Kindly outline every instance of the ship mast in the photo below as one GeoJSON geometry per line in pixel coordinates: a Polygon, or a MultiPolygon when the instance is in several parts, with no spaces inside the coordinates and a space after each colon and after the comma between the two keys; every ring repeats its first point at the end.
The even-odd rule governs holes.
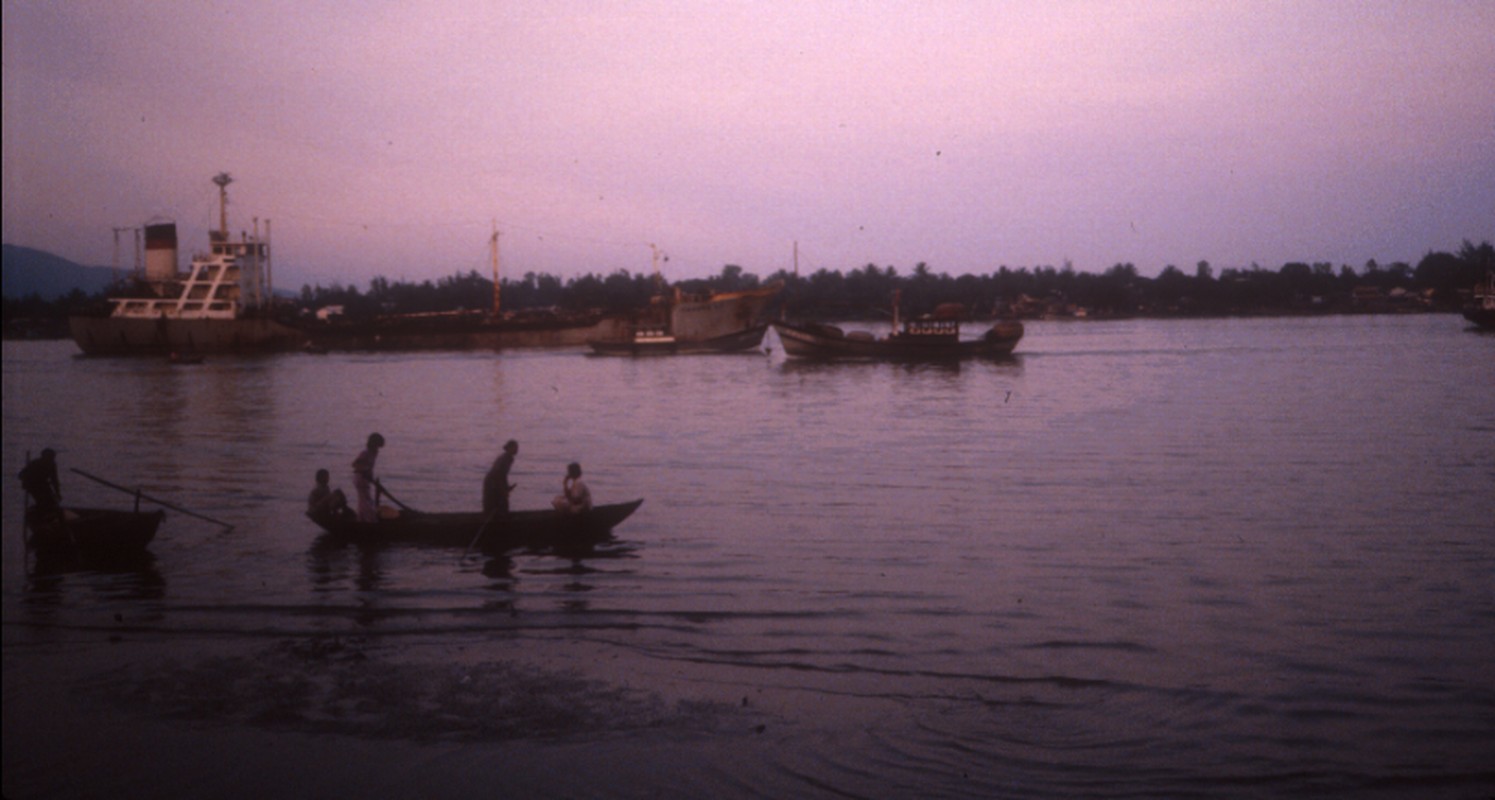
{"type": "Polygon", "coordinates": [[[500,286],[498,245],[500,234],[496,226],[496,219],[493,224],[493,230],[490,240],[490,254],[493,277],[493,302],[492,315],[497,316],[500,312],[501,290],[500,286]]]}
{"type": "Polygon", "coordinates": [[[226,242],[229,236],[226,213],[227,199],[226,188],[233,180],[227,172],[221,172],[211,180],[220,188],[220,212],[219,229],[221,240],[226,242]]]}
{"type": "MultiPolygon", "coordinates": [[[[271,220],[265,219],[264,240],[257,242],[257,247],[264,247],[264,262],[266,293],[273,305],[274,301],[273,282],[273,273],[271,259],[270,240],[271,220]]],[[[258,230],[257,219],[256,217],[256,230],[258,230]]],[[[258,241],[258,232],[256,236],[258,241]]]]}
{"type": "Polygon", "coordinates": [[[113,270],[115,281],[120,278],[121,265],[120,260],[120,233],[133,230],[135,239],[135,247],[133,277],[139,277],[140,270],[139,241],[140,235],[138,229],[127,227],[113,227],[114,241],[113,270]]]}

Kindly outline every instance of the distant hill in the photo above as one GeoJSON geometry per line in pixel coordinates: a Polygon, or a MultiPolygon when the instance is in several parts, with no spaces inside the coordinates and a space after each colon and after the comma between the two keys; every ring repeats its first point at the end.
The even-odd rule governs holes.
{"type": "Polygon", "coordinates": [[[84,266],[50,253],[26,247],[3,244],[3,273],[0,278],[4,298],[18,300],[34,293],[45,300],[52,300],[70,293],[75,287],[90,295],[104,290],[114,279],[114,270],[108,267],[84,266]]]}

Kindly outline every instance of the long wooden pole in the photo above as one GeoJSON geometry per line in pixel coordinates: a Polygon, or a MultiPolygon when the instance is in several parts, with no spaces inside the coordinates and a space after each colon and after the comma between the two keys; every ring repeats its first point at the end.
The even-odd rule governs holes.
{"type": "Polygon", "coordinates": [[[495,509],[487,518],[464,550],[462,556],[459,560],[459,564],[465,562],[469,553],[478,543],[501,512],[495,509]]]}
{"type": "Polygon", "coordinates": [[[108,487],[124,492],[177,512],[221,526],[228,530],[232,530],[234,526],[228,523],[186,509],[163,500],[145,494],[136,489],[131,489],[111,482],[77,468],[69,467],[70,471],[108,487]]]}
{"type": "Polygon", "coordinates": [[[387,488],[383,486],[382,482],[376,479],[374,482],[378,493],[387,497],[403,509],[412,513],[421,513],[402,502],[391,493],[387,488]]]}

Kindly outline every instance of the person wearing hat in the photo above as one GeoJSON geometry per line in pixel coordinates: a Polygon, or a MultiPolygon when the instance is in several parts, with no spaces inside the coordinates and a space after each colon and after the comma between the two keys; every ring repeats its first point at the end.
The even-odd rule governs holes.
{"type": "Polygon", "coordinates": [[[507,480],[519,448],[517,441],[511,439],[504,444],[503,451],[497,458],[485,476],[482,493],[482,505],[484,514],[509,513],[509,496],[515,486],[507,480]]]}
{"type": "Polygon", "coordinates": [[[362,522],[376,522],[378,518],[376,499],[374,495],[375,480],[374,475],[374,468],[379,450],[386,442],[380,433],[372,433],[368,438],[366,447],[355,459],[352,463],[354,485],[358,496],[358,520],[362,522]]]}
{"type": "Polygon", "coordinates": [[[32,498],[35,509],[43,511],[53,511],[59,508],[61,493],[56,464],[56,454],[53,449],[47,448],[42,450],[38,457],[29,461],[18,475],[24,490],[32,498]]]}

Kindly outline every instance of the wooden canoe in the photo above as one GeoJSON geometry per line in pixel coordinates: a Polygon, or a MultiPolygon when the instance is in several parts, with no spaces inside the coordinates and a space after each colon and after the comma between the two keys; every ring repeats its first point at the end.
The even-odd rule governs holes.
{"type": "Polygon", "coordinates": [[[27,545],[39,552],[54,553],[101,559],[130,557],[142,554],[154,537],[166,514],[160,510],[147,512],[89,508],[66,507],[57,511],[45,511],[33,508],[26,513],[27,545]]]}
{"type": "Polygon", "coordinates": [[[551,509],[520,511],[494,516],[478,512],[427,513],[386,509],[377,522],[359,522],[350,515],[312,514],[306,515],[330,535],[359,543],[401,543],[456,547],[472,547],[488,552],[502,552],[514,549],[559,549],[591,545],[607,540],[613,528],[629,517],[644,501],[639,499],[625,503],[596,506],[587,512],[567,513],[551,509]]]}

